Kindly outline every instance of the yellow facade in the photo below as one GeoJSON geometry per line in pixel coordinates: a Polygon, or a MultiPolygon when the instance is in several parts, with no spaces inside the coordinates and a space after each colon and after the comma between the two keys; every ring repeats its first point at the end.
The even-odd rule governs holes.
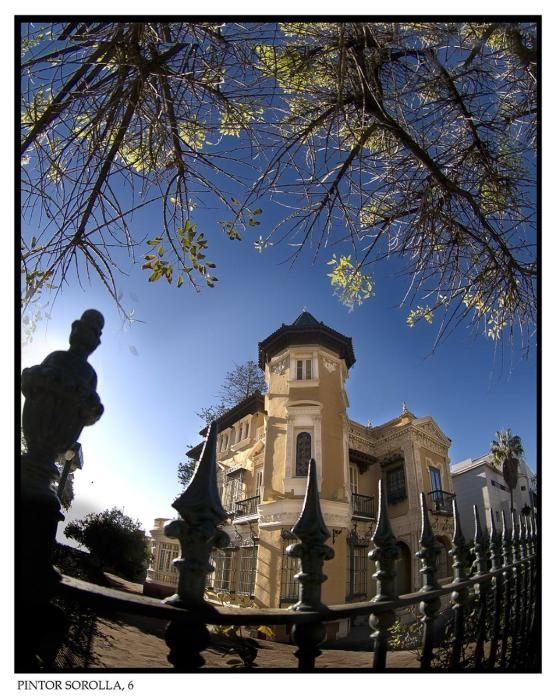
{"type": "MultiPolygon", "coordinates": [[[[351,339],[332,330],[305,312],[292,324],[280,328],[259,344],[260,366],[264,369],[268,390],[265,396],[252,396],[221,417],[217,445],[218,481],[224,506],[231,516],[225,527],[232,540],[230,549],[214,554],[215,571],[209,578],[209,591],[240,602],[250,597],[260,607],[285,607],[297,600],[296,561],[284,555],[286,547],[294,541],[289,532],[300,514],[307,481],[307,459],[315,457],[323,517],[332,535],[328,543],[334,548],[335,557],[324,565],[323,601],[326,605],[371,598],[375,593],[372,566],[367,556],[376,520],[379,479],[384,479],[391,524],[399,545],[400,593],[420,587],[416,556],[421,519],[419,493],[426,492],[435,532],[446,547],[452,526],[451,503],[452,486],[448,456],[450,441],[431,417],[416,418],[404,404],[401,414],[381,426],[365,426],[349,419],[345,382],[355,360],[351,339]]],[[[199,456],[200,446],[191,451],[190,456],[199,456]]]]}

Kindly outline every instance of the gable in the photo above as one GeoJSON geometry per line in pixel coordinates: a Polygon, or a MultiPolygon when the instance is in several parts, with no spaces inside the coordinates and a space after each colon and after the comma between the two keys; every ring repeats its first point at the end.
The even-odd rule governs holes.
{"type": "Polygon", "coordinates": [[[449,446],[452,442],[450,438],[444,433],[436,422],[431,416],[429,416],[422,418],[413,420],[412,425],[417,428],[418,428],[429,436],[449,446]]]}

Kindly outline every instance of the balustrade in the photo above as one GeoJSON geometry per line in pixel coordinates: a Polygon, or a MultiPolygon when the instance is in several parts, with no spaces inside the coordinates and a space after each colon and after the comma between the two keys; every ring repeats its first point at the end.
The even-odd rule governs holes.
{"type": "Polygon", "coordinates": [[[257,508],[260,501],[260,496],[256,494],[256,496],[245,499],[238,501],[236,501],[234,509],[234,517],[239,518],[252,515],[257,515],[257,508]]]}
{"type": "Polygon", "coordinates": [[[375,519],[375,500],[373,496],[368,496],[357,493],[352,493],[352,511],[353,517],[360,517],[368,519],[375,519]]]}

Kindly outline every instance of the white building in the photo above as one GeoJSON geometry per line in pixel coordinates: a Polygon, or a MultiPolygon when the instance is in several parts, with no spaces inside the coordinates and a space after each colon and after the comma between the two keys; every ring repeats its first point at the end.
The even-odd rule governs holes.
{"type": "MultiPolygon", "coordinates": [[[[510,525],[510,491],[503,477],[502,470],[491,462],[490,454],[474,459],[469,458],[451,466],[452,479],[461,518],[463,534],[468,539],[473,537],[474,529],[473,504],[478,507],[482,525],[489,528],[491,507],[494,511],[496,523],[500,530],[502,523],[502,514],[503,510],[510,525]]],[[[520,514],[527,506],[533,513],[536,505],[535,498],[535,478],[524,460],[520,458],[518,469],[518,480],[517,485],[513,492],[515,510],[520,514]]]]}

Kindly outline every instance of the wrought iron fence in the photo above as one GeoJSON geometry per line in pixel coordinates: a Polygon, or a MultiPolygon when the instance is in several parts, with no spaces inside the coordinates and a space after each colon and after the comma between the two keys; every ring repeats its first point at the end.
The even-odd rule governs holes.
{"type": "MultiPolygon", "coordinates": [[[[391,630],[400,612],[412,606],[418,609],[422,632],[419,655],[421,669],[428,670],[437,665],[451,669],[539,671],[540,662],[536,519],[513,513],[510,524],[504,516],[502,532],[498,531],[492,511],[489,535],[483,531],[477,509],[472,568],[469,561],[470,544],[463,538],[456,499],[452,503],[454,526],[451,549],[453,580],[440,586],[437,579],[438,542],[430,525],[428,495],[421,493],[420,571],[423,584],[419,591],[396,596],[396,564],[399,552],[389,519],[384,483],[380,481],[377,519],[369,557],[375,564],[376,595],[370,601],[324,606],[321,597],[324,561],[334,556],[334,550],[326,544],[330,534],[322,517],[314,459],[310,461],[305,502],[299,519],[289,532],[296,540],[285,548],[288,556],[300,562],[295,578],[299,585],[299,599],[289,610],[213,607],[204,597],[213,551],[229,547],[229,537],[219,526],[228,518],[219,498],[216,479],[216,423],[211,424],[196,472],[184,493],[173,504],[181,518],[166,524],[165,533],[180,540],[181,556],[176,562],[178,581],[176,594],[164,601],[106,588],[58,574],[52,565],[61,506],[52,487],[57,475],[54,457],[76,441],[84,425],[92,424],[103,412],[96,390],[96,376],[86,359],[99,343],[103,320],[98,312],[88,311],[73,325],[69,351],[50,354],[41,365],[22,371],[22,391],[26,398],[22,421],[29,450],[22,458],[19,530],[26,548],[19,555],[16,609],[16,672],[56,669],[55,658],[66,634],[67,620],[52,601],[55,595],[82,601],[89,609],[115,609],[169,621],[165,637],[169,650],[168,659],[178,671],[199,670],[205,663],[202,653],[212,641],[206,625],[291,625],[298,670],[313,671],[325,634],[325,622],[368,615],[373,643],[373,670],[385,669],[389,653],[391,630]],[[439,635],[441,600],[450,597],[449,615],[444,618],[444,635],[439,635]]],[[[245,562],[245,584],[251,591],[255,543],[245,562]]]]}

